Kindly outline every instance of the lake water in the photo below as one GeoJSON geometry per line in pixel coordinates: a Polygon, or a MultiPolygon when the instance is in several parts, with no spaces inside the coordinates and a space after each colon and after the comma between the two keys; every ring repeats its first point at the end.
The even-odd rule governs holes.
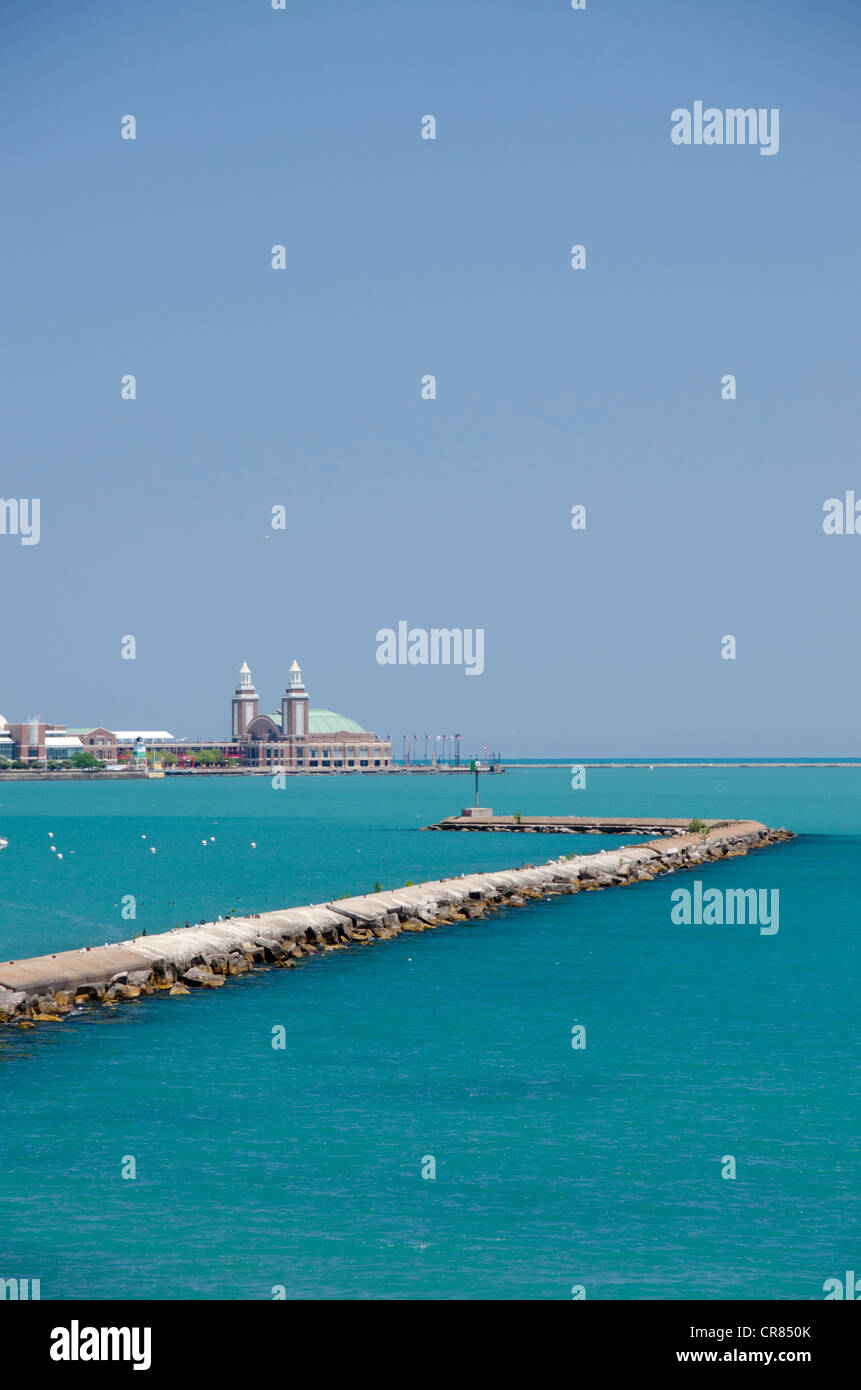
{"type": "MultiPolygon", "coordinates": [[[[520,769],[482,783],[482,799],[500,812],[752,817],[798,831],[797,841],[702,869],[709,887],[780,889],[780,932],[766,937],[750,926],[673,926],[669,893],[697,878],[694,873],[507,910],[483,920],[307,959],[294,971],[255,972],[212,994],[153,999],[0,1036],[0,1277],[40,1278],[43,1298],[269,1298],[280,1284],[290,1298],[569,1298],[576,1284],[591,1298],[823,1298],[822,1282],[860,1265],[859,1224],[858,908],[861,885],[861,773],[848,769],[659,769],[589,770],[587,790],[572,792],[567,769],[520,769]],[[571,1049],[573,1024],[586,1025],[586,1049],[571,1049]],[[286,1028],[287,1049],[272,1050],[274,1026],[286,1028]],[[721,1178],[724,1156],[735,1156],[737,1178],[721,1178]],[[135,1158],[137,1178],[121,1177],[127,1156],[135,1158]],[[421,1176],[433,1156],[436,1178],[421,1176]]],[[[167,779],[161,782],[0,784],[0,959],[108,941],[226,914],[315,901],[459,872],[512,866],[620,842],[611,838],[423,833],[419,829],[471,801],[469,777],[294,778],[279,792],[265,778],[167,779]],[[136,921],[122,920],[122,902],[136,899],[136,921]]]]}

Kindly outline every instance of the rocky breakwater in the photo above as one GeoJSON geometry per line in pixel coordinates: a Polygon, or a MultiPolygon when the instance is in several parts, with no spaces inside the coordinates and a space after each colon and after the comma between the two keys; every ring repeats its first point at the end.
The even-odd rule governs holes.
{"type": "Polygon", "coordinates": [[[0,963],[0,1024],[30,1027],[39,1022],[58,1022],[90,1006],[111,1006],[159,993],[178,995],[221,988],[231,978],[258,968],[294,968],[306,956],[478,919],[502,907],[521,906],[531,900],[636,883],[794,838],[790,831],[748,821],[718,824],[699,834],[678,834],[592,855],[568,855],[539,866],[467,875],[299,908],[276,911],[131,939],[122,943],[0,963]]]}

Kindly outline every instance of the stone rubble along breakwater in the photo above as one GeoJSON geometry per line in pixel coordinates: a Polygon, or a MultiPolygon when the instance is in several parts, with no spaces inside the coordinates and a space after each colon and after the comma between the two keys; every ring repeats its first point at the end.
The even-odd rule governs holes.
{"type": "Polygon", "coordinates": [[[790,830],[769,828],[757,821],[713,822],[704,834],[678,834],[614,850],[553,860],[541,866],[474,874],[319,904],[264,913],[131,939],[122,943],[0,963],[0,1024],[28,1027],[43,1021],[58,1021],[88,1005],[112,1005],[162,991],[174,995],[222,987],[228,978],[262,967],[293,968],[306,955],[474,919],[503,906],[522,906],[529,900],[634,883],[795,838],[790,830]]]}
{"type": "MultiPolygon", "coordinates": [[[[497,815],[480,808],[476,808],[423,828],[431,831],[512,832],[529,833],[584,834],[674,835],[688,831],[691,819],[669,818],[497,815]]],[[[710,830],[730,828],[739,822],[724,820],[709,820],[699,822],[710,830]]]]}

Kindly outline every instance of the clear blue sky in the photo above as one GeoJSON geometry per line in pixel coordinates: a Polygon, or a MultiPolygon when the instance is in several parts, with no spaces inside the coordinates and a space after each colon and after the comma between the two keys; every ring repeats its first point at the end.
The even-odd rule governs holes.
{"type": "Polygon", "coordinates": [[[149,0],[145,5],[17,1],[0,14],[2,337],[0,341],[0,496],[41,498],[41,542],[0,535],[0,710],[8,718],[170,729],[178,735],[225,735],[238,666],[248,660],[265,709],[275,708],[296,656],[313,699],[383,733],[451,731],[514,755],[861,754],[857,715],[861,646],[856,618],[861,537],[823,535],[822,502],[861,485],[859,449],[859,5],[845,1],[590,0],[582,13],[563,0],[378,0],[374,3],[248,0],[149,0]],[[375,633],[403,618],[418,627],[485,628],[485,674],[470,679],[458,668],[378,666],[375,633]],[[669,113],[700,98],[706,105],[780,108],[780,149],[673,146],[669,113]],[[587,531],[570,530],[571,504],[587,505],[587,531]],[[586,244],[587,270],[569,269],[571,244],[586,244]],[[269,268],[274,243],[287,245],[287,272],[269,268]],[[437,376],[438,399],[420,400],[422,374],[437,376]],[[137,401],[120,400],[123,374],[137,376],[137,401]],[[271,507],[287,506],[287,531],[271,531],[271,507]],[[738,400],[721,400],[723,374],[736,374],[738,400]],[[737,637],[737,660],[720,660],[722,635],[737,637]],[[438,119],[436,142],[419,138],[424,114],[438,119]],[[120,659],[122,635],[136,635],[137,660],[120,659]],[[119,138],[123,115],[136,116],[137,141],[119,138]]]}

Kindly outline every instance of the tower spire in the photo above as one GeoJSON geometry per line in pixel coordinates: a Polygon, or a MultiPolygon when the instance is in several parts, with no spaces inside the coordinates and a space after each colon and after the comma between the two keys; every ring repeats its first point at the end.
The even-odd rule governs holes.
{"type": "Polygon", "coordinates": [[[290,668],[287,688],[282,699],[282,733],[284,737],[303,738],[309,733],[308,708],[308,696],[304,686],[301,668],[295,659],[290,668]]]}
{"type": "Polygon", "coordinates": [[[253,684],[250,668],[244,660],[238,674],[240,678],[232,700],[232,738],[239,739],[244,737],[249,725],[259,712],[259,699],[253,684]]]}

